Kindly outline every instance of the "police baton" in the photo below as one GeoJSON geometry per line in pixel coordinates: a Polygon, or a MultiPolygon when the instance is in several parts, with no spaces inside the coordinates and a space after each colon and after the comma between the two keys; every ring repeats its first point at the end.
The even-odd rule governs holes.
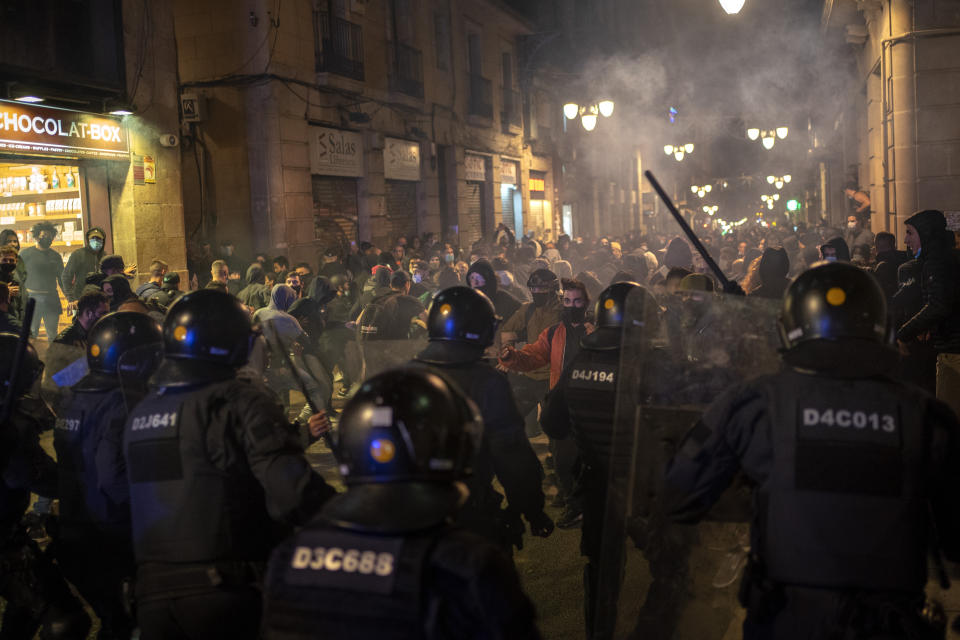
{"type": "MultiPolygon", "coordinates": [[[[279,334],[274,326],[266,323],[265,328],[269,329],[276,343],[278,348],[282,354],[286,364],[291,369],[291,374],[295,381],[299,390],[304,396],[306,403],[314,414],[321,413],[311,399],[306,386],[286,347],[280,339],[279,334]]],[[[321,437],[329,448],[333,451],[335,450],[331,434],[328,432],[321,433],[321,437]]]]}
{"type": "Polygon", "coordinates": [[[707,250],[678,210],[670,198],[650,171],[646,170],[644,174],[668,208],[682,230],[720,282],[725,293],[731,293],[743,295],[743,291],[737,283],[729,280],[709,254],[707,250]]]}
{"type": "Polygon", "coordinates": [[[2,407],[0,407],[0,426],[5,425],[10,418],[12,414],[16,381],[19,375],[23,360],[28,344],[36,300],[30,296],[27,301],[24,311],[22,325],[9,376],[7,382],[7,386],[4,394],[2,407]]]}

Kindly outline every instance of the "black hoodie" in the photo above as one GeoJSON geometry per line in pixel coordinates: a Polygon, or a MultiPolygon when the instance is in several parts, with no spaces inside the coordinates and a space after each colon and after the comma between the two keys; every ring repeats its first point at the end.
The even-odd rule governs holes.
{"type": "Polygon", "coordinates": [[[73,302],[79,299],[86,284],[86,278],[89,273],[98,272],[100,261],[104,254],[104,246],[98,252],[89,247],[90,235],[96,232],[105,239],[106,234],[101,227],[92,227],[85,233],[85,245],[71,253],[62,274],[62,284],[63,290],[69,302],[73,302]]]}
{"type": "Polygon", "coordinates": [[[475,262],[468,270],[465,284],[470,285],[470,274],[475,273],[484,278],[485,284],[479,289],[493,302],[497,315],[504,319],[509,318],[520,308],[521,304],[514,296],[506,291],[499,289],[497,276],[491,264],[487,261],[482,259],[475,262]]]}
{"type": "Polygon", "coordinates": [[[921,271],[920,281],[923,305],[917,313],[898,329],[897,338],[903,341],[911,340],[924,333],[930,332],[934,349],[939,353],[960,353],[960,288],[957,284],[960,279],[960,262],[957,255],[953,233],[946,229],[946,221],[942,211],[926,210],[913,215],[905,221],[917,230],[921,243],[921,251],[917,258],[921,271]]]}

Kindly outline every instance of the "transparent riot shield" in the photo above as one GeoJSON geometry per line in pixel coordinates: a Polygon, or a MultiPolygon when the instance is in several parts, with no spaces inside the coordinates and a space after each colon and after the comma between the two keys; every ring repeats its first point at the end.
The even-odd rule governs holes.
{"type": "Polygon", "coordinates": [[[779,366],[776,320],[780,301],[700,292],[650,294],[636,291],[628,300],[622,344],[613,437],[596,593],[595,638],[694,638],[704,640],[738,637],[743,614],[737,600],[738,577],[745,566],[749,548],[750,489],[736,480],[705,520],[696,526],[671,523],[661,505],[664,470],[682,438],[692,428],[711,401],[730,386],[776,370],[779,366]]]}
{"type": "Polygon", "coordinates": [[[132,348],[124,352],[118,360],[118,377],[123,393],[128,415],[149,391],[150,379],[162,361],[163,355],[163,343],[155,343],[132,348]]]}
{"type": "Polygon", "coordinates": [[[88,373],[86,352],[84,348],[79,346],[73,346],[57,343],[50,343],[40,354],[41,359],[44,363],[44,371],[41,383],[41,396],[50,406],[58,414],[70,388],[88,373]]]}

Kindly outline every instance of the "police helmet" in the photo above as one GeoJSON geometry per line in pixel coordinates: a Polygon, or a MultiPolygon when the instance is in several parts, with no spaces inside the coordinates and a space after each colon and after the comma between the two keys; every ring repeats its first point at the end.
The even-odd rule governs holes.
{"type": "Polygon", "coordinates": [[[147,314],[129,311],[108,313],[97,321],[88,334],[87,360],[90,371],[113,376],[117,375],[121,356],[133,348],[161,343],[163,338],[159,324],[147,314]]]}
{"type": "Polygon", "coordinates": [[[592,349],[609,349],[620,348],[621,336],[626,319],[629,298],[640,295],[644,297],[642,305],[635,310],[639,312],[633,321],[638,324],[643,324],[653,331],[656,320],[656,302],[645,287],[633,281],[624,281],[611,284],[600,293],[594,307],[594,322],[597,330],[581,339],[581,343],[584,347],[592,349]]]}
{"type": "Polygon", "coordinates": [[[851,264],[842,262],[821,262],[799,275],[790,285],[784,297],[779,322],[780,337],[785,349],[789,351],[815,341],[833,342],[851,340],[879,344],[886,342],[886,301],[883,291],[873,276],[851,264]]]}
{"type": "Polygon", "coordinates": [[[471,344],[485,348],[493,343],[495,334],[501,320],[496,314],[493,302],[482,292],[462,285],[441,290],[434,298],[430,306],[427,323],[429,341],[451,341],[471,344]]]}
{"type": "Polygon", "coordinates": [[[454,482],[470,474],[474,453],[479,446],[482,423],[475,405],[444,377],[426,368],[410,367],[386,371],[365,381],[344,409],[339,423],[337,453],[341,473],[350,489],[329,502],[323,516],[349,528],[402,531],[438,524],[456,509],[459,494],[454,482]]]}
{"type": "MultiPolygon", "coordinates": [[[[44,366],[32,344],[28,342],[17,378],[13,381],[14,387],[12,398],[16,399],[27,393],[37,379],[41,376],[44,366]]],[[[19,340],[19,335],[11,333],[0,333],[0,385],[0,403],[5,398],[10,380],[14,358],[19,340]]]]}
{"type": "Polygon", "coordinates": [[[560,285],[557,275],[548,269],[544,268],[533,270],[528,279],[527,284],[527,289],[539,288],[548,289],[554,291],[559,291],[560,285]]]}

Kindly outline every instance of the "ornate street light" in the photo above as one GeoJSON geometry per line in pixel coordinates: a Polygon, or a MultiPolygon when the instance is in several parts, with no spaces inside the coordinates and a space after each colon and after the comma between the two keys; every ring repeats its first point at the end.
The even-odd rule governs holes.
{"type": "Polygon", "coordinates": [[[722,7],[727,14],[731,15],[738,14],[745,4],[745,0],[719,0],[722,7]]]}
{"type": "Polygon", "coordinates": [[[686,143],[677,145],[667,144],[662,148],[667,156],[673,155],[675,159],[679,162],[683,160],[686,154],[689,154],[693,152],[695,147],[693,143],[686,143]]]}
{"type": "Polygon", "coordinates": [[[691,186],[691,192],[697,194],[701,199],[708,193],[712,191],[712,185],[707,184],[702,186],[695,185],[691,186]]]}
{"type": "Polygon", "coordinates": [[[766,178],[767,183],[775,186],[778,190],[783,188],[784,184],[791,182],[792,177],[789,173],[785,175],[781,176],[768,175],[766,178]]]}
{"type": "Polygon", "coordinates": [[[714,216],[719,209],[718,205],[714,205],[710,206],[704,205],[701,209],[710,216],[714,216]]]}
{"type": "Polygon", "coordinates": [[[613,114],[615,106],[614,102],[608,99],[604,99],[589,105],[581,105],[571,102],[564,104],[563,111],[565,118],[569,120],[573,120],[579,117],[582,125],[587,132],[591,131],[595,129],[598,123],[598,116],[609,117],[613,114]]]}
{"type": "Polygon", "coordinates": [[[762,195],[761,200],[766,203],[767,209],[773,209],[775,205],[774,203],[780,199],[780,193],[775,193],[771,195],[762,195]]]}
{"type": "Polygon", "coordinates": [[[751,141],[755,141],[759,138],[765,149],[769,150],[773,148],[777,139],[785,139],[789,133],[789,128],[785,126],[781,126],[769,130],[752,127],[746,129],[746,135],[751,141]]]}

